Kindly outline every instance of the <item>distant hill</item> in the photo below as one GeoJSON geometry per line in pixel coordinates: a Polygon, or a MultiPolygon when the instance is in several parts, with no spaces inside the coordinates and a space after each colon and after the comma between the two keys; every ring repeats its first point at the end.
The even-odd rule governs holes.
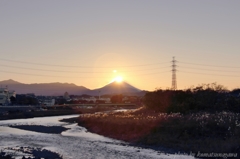
{"type": "Polygon", "coordinates": [[[78,86],[74,84],[64,83],[44,83],[26,84],[15,81],[10,79],[11,80],[0,81],[0,86],[5,87],[7,86],[9,90],[15,90],[17,94],[20,94],[33,93],[36,95],[44,95],[49,96],[56,95],[54,96],[63,95],[66,91],[70,94],[73,94],[80,95],[84,92],[90,90],[87,88],[82,86],[78,86]]]}
{"type": "Polygon", "coordinates": [[[110,83],[107,85],[101,88],[91,90],[83,86],[78,86],[74,84],[70,83],[57,83],[59,82],[53,83],[42,83],[26,84],[15,81],[11,79],[8,80],[0,81],[0,85],[1,87],[5,87],[7,86],[9,90],[15,90],[17,94],[19,94],[34,93],[35,95],[56,96],[62,95],[66,92],[67,92],[71,95],[79,95],[86,94],[90,95],[95,96],[99,95],[99,92],[101,95],[110,94],[117,94],[136,95],[141,96],[145,94],[145,92],[131,85],[126,82],[120,82],[122,83],[114,82],[110,83]]]}
{"type": "Polygon", "coordinates": [[[3,87],[4,84],[5,86],[9,85],[22,84],[22,83],[15,81],[11,79],[8,80],[0,81],[0,83],[3,87]]]}

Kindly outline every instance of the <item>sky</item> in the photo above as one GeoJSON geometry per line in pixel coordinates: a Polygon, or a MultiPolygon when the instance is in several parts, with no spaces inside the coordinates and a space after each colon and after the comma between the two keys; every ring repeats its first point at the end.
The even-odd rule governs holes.
{"type": "Polygon", "coordinates": [[[24,83],[48,83],[52,82],[71,83],[93,89],[101,87],[120,77],[125,81],[140,89],[152,91],[160,88],[164,89],[171,88],[172,80],[172,58],[175,56],[177,68],[176,76],[178,89],[184,89],[201,84],[215,82],[231,89],[240,88],[240,20],[240,0],[234,0],[204,0],[200,1],[184,0],[168,0],[164,1],[152,0],[100,0],[83,1],[75,0],[68,1],[62,0],[43,0],[39,1],[23,0],[19,1],[0,0],[0,80],[12,79],[24,83]]]}

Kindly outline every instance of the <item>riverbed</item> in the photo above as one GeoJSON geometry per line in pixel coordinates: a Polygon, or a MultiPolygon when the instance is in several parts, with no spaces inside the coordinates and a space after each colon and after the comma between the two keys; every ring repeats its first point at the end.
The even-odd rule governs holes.
{"type": "Polygon", "coordinates": [[[31,155],[18,150],[21,149],[29,149],[33,148],[36,149],[47,150],[58,153],[62,158],[67,159],[86,159],[90,158],[103,159],[127,159],[131,158],[135,159],[173,159],[171,158],[180,159],[190,159],[195,158],[187,154],[171,153],[167,153],[163,151],[157,151],[152,149],[144,148],[133,146],[125,142],[108,138],[100,135],[88,132],[85,128],[77,125],[77,123],[72,124],[58,121],[67,118],[77,117],[79,115],[67,115],[65,116],[43,117],[38,118],[22,119],[0,121],[0,150],[12,150],[15,158],[22,158],[23,155],[32,157],[31,155]],[[23,126],[37,126],[41,128],[46,129],[55,126],[66,128],[62,132],[56,133],[44,133],[44,131],[34,131],[19,129],[23,126]]]}

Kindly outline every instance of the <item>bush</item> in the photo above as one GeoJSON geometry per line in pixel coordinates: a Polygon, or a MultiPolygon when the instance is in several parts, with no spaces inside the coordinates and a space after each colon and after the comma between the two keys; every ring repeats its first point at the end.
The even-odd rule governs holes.
{"type": "Polygon", "coordinates": [[[160,111],[161,112],[166,112],[171,102],[172,96],[172,95],[174,92],[170,90],[157,90],[153,92],[150,92],[146,93],[145,98],[144,96],[144,101],[143,101],[147,108],[148,108],[160,111]]]}
{"type": "Polygon", "coordinates": [[[152,129],[151,133],[141,138],[140,142],[145,144],[152,145],[163,145],[170,148],[178,148],[182,150],[195,152],[199,151],[210,152],[236,152],[236,150],[239,146],[240,138],[239,131],[240,133],[240,125],[239,121],[240,119],[240,115],[236,113],[225,112],[221,112],[213,114],[204,112],[199,113],[194,113],[183,115],[176,113],[168,114],[163,116],[165,120],[158,121],[158,124],[152,129]]]}
{"type": "Polygon", "coordinates": [[[226,90],[223,86],[214,83],[212,84],[204,84],[197,87],[184,90],[176,90],[178,91],[170,90],[156,90],[153,92],[147,92],[144,98],[144,103],[147,108],[155,110],[161,112],[165,112],[169,113],[174,112],[187,113],[203,111],[212,112],[212,113],[216,112],[225,111],[240,112],[240,98],[238,94],[236,94],[236,90],[230,92],[226,90]]]}

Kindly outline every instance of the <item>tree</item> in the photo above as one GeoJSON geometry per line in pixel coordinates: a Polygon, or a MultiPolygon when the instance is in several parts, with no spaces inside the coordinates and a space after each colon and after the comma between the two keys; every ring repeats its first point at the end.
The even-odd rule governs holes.
{"type": "Polygon", "coordinates": [[[120,95],[115,95],[111,97],[111,102],[114,103],[122,103],[123,96],[121,95],[123,94],[118,94],[120,95]]]}
{"type": "Polygon", "coordinates": [[[16,97],[12,96],[11,95],[10,100],[12,104],[16,104],[17,100],[16,101],[16,97]]]}

